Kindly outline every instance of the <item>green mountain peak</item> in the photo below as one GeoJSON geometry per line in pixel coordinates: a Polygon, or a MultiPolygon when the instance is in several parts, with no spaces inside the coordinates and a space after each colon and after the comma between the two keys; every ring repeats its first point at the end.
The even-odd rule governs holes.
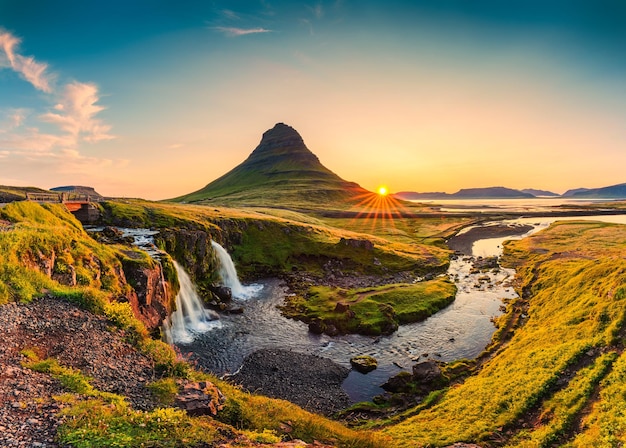
{"type": "Polygon", "coordinates": [[[205,202],[236,206],[289,206],[318,207],[330,204],[351,203],[356,197],[368,193],[357,184],[344,180],[321,164],[317,156],[308,149],[299,133],[293,128],[283,123],[279,123],[264,133],[260,142],[245,161],[224,175],[197,191],[173,200],[179,202],[205,202]]]}

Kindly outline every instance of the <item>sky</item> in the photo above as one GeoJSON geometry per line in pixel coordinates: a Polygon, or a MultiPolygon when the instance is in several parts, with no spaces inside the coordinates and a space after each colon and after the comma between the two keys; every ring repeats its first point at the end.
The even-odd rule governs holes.
{"type": "Polygon", "coordinates": [[[626,182],[626,2],[622,0],[353,0],[304,1],[270,0],[225,1],[215,0],[0,0],[0,184],[49,188],[62,185],[88,185],[107,196],[165,199],[196,191],[245,160],[260,141],[262,133],[279,121],[294,127],[323,164],[343,178],[373,191],[386,184],[390,191],[456,191],[462,188],[498,186],[545,189],[560,193],[575,187],[597,188],[626,182]]]}

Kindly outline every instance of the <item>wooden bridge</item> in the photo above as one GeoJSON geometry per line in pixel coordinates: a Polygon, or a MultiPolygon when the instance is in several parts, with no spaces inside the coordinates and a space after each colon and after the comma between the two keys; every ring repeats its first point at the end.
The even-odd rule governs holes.
{"type": "Polygon", "coordinates": [[[26,200],[41,203],[61,203],[83,223],[88,223],[93,222],[99,218],[99,209],[93,205],[95,203],[104,201],[103,196],[71,192],[51,192],[49,193],[26,193],[26,200]]]}

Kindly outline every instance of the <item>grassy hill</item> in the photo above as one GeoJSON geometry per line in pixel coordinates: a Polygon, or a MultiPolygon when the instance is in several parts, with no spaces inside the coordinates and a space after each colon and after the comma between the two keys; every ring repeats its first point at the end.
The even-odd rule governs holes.
{"type": "Polygon", "coordinates": [[[27,193],[49,193],[51,191],[35,187],[24,187],[4,186],[0,186],[0,203],[19,201],[26,199],[27,193]]]}
{"type": "Polygon", "coordinates": [[[626,262],[623,256],[626,245],[626,226],[591,222],[563,222],[533,236],[506,244],[505,262],[517,270],[518,290],[523,299],[509,305],[509,323],[504,319],[498,324],[516,326],[513,336],[476,375],[449,389],[435,405],[382,430],[396,440],[391,446],[406,447],[442,447],[457,442],[473,441],[491,446],[522,447],[566,446],[571,447],[605,447],[622,446],[626,441],[626,418],[624,411],[626,356],[623,352],[626,312],[626,262]]]}
{"type": "Polygon", "coordinates": [[[369,192],[355,183],[346,181],[322,165],[317,157],[306,146],[302,138],[295,129],[282,123],[278,123],[271,129],[264,133],[261,142],[245,161],[226,174],[197,191],[171,200],[177,202],[184,202],[220,204],[232,206],[276,206],[298,208],[320,208],[339,205],[344,208],[369,192]]]}

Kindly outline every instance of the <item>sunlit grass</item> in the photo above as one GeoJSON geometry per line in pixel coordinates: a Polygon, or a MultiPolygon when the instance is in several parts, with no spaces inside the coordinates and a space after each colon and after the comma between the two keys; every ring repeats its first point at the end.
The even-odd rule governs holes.
{"type": "MultiPolygon", "coordinates": [[[[612,345],[624,323],[624,310],[626,306],[626,260],[622,257],[626,246],[626,226],[591,223],[559,224],[534,236],[507,245],[505,260],[518,269],[521,287],[530,292],[529,318],[524,326],[517,330],[510,342],[475,376],[447,392],[439,404],[383,431],[393,437],[397,446],[443,446],[459,441],[482,441],[497,436],[499,429],[511,425],[550,395],[553,387],[564,370],[573,364],[591,348],[612,345]]],[[[537,437],[549,437],[549,433],[558,434],[568,421],[564,417],[561,422],[555,420],[553,425],[543,436],[537,433],[537,437]]],[[[582,378],[597,379],[597,375],[592,372],[580,374],[582,378]]],[[[595,372],[601,372],[602,363],[595,372]]]]}

